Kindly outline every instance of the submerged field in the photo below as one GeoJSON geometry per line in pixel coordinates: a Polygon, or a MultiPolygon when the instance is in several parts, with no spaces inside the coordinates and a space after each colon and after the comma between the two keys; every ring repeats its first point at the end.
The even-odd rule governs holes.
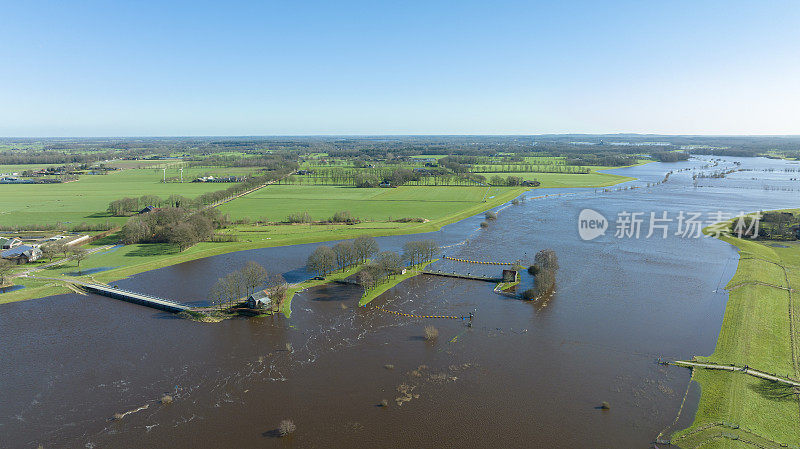
{"type": "MultiPolygon", "coordinates": [[[[695,357],[699,361],[725,365],[745,366],[781,376],[798,379],[797,350],[800,340],[797,317],[800,312],[796,290],[800,287],[800,242],[761,242],[732,238],[723,238],[740,249],[740,262],[736,273],[728,285],[730,292],[722,326],[714,353],[707,357],[695,357]],[[793,293],[785,289],[795,289],[793,293]]],[[[674,434],[672,442],[683,448],[713,448],[798,447],[800,443],[800,403],[797,392],[789,386],[757,378],[738,372],[695,369],[692,378],[701,385],[703,395],[692,427],[674,434]]]]}

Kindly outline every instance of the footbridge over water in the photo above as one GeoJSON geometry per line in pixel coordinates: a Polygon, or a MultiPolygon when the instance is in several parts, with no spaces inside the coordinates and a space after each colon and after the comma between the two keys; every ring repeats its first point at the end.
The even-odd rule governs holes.
{"type": "Polygon", "coordinates": [[[176,313],[192,310],[194,307],[183,303],[146,294],[126,290],[97,283],[74,280],[70,280],[59,278],[46,278],[36,277],[39,279],[50,279],[65,282],[80,288],[88,292],[141,305],[169,312],[176,313]]]}

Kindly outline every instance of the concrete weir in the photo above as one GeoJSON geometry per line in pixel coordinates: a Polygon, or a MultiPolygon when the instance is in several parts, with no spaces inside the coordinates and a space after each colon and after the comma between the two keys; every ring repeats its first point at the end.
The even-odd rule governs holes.
{"type": "Polygon", "coordinates": [[[438,271],[426,271],[428,270],[420,272],[423,274],[446,277],[483,281],[495,283],[502,282],[503,280],[502,278],[483,276],[474,275],[466,274],[450,273],[438,271]]]}

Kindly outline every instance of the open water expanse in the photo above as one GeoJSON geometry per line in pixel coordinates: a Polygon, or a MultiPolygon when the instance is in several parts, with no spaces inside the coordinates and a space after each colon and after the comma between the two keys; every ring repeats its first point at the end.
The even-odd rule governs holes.
{"type": "MultiPolygon", "coordinates": [[[[738,255],[732,247],[715,239],[677,236],[679,212],[699,213],[704,226],[717,215],[799,206],[800,164],[760,158],[724,158],[720,163],[706,158],[677,163],[656,163],[611,171],[640,179],[605,189],[538,189],[527,192],[524,203],[500,207],[499,218],[486,229],[478,229],[483,216],[475,216],[423,236],[437,239],[446,255],[471,260],[531,261],[538,249],[553,248],[560,262],[555,296],[546,301],[529,302],[494,294],[490,283],[422,275],[402,283],[363,308],[356,306],[361,293],[356,286],[332,285],[301,292],[294,298],[292,316],[200,323],[106,297],[72,294],[0,305],[0,447],[172,448],[223,447],[446,447],[647,448],[662,430],[686,427],[692,420],[700,389],[689,385],[689,370],[658,365],[658,359],[688,358],[713,352],[728,295],[723,288],[736,269],[738,255]],[[611,221],[606,234],[588,242],[578,236],[578,214],[589,207],[611,221]],[[614,236],[623,212],[644,212],[639,238],[614,236]],[[418,315],[476,315],[472,328],[459,319],[417,319],[387,313],[375,307],[418,315]],[[669,217],[667,238],[658,227],[649,239],[650,212],[669,217]],[[275,430],[282,419],[291,419],[298,429],[290,438],[277,438],[275,430]],[[430,323],[439,329],[439,339],[433,344],[423,340],[423,328],[430,323]],[[692,176],[736,168],[745,169],[718,179],[692,176]],[[171,405],[158,402],[165,393],[175,398],[171,405]],[[607,412],[597,408],[604,400],[612,406],[607,412]],[[673,172],[666,183],[658,184],[669,170],[673,172]],[[687,403],[675,422],[684,395],[687,403]],[[128,412],[121,421],[110,418],[128,412]]],[[[253,259],[293,283],[306,278],[305,259],[317,244],[230,253],[148,272],[115,283],[120,287],[201,305],[215,280],[253,259]]],[[[501,267],[439,261],[430,268],[498,276],[501,267]]],[[[417,235],[377,239],[382,250],[399,250],[405,241],[423,238],[417,235]]],[[[525,272],[520,287],[529,289],[534,280],[525,272]]]]}

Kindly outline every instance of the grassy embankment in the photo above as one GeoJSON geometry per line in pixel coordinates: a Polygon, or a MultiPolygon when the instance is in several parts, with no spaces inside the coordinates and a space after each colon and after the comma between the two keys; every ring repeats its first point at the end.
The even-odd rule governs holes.
{"type": "Polygon", "coordinates": [[[415,265],[411,267],[408,267],[406,273],[399,275],[387,280],[387,282],[375,287],[359,300],[359,306],[364,306],[382,294],[405,280],[420,274],[422,270],[432,263],[439,259],[435,259],[430,261],[415,265]]]}
{"type": "MultiPolygon", "coordinates": [[[[800,242],[777,242],[759,241],[723,236],[723,240],[739,248],[740,260],[736,273],[728,285],[730,292],[716,348],[713,354],[707,357],[695,357],[697,361],[744,366],[795,379],[799,377],[796,358],[800,337],[798,331],[800,308],[797,297],[800,286],[800,242]],[[754,283],[754,281],[796,290],[793,294],[783,289],[754,283]],[[775,243],[787,248],[769,246],[775,243]]],[[[695,369],[691,378],[701,385],[702,393],[698,411],[690,428],[674,433],[672,442],[683,448],[713,448],[726,449],[764,447],[800,447],[800,405],[797,392],[784,385],[756,378],[743,373],[702,369],[695,369]]]]}
{"type": "MultiPolygon", "coordinates": [[[[291,315],[291,303],[293,298],[296,293],[304,290],[344,279],[358,272],[363,265],[359,264],[329,274],[323,279],[312,279],[291,285],[286,294],[286,298],[281,306],[280,310],[288,319],[291,315]]],[[[438,259],[416,265],[412,267],[408,267],[405,274],[395,276],[389,279],[384,283],[376,287],[360,299],[359,306],[365,305],[389,289],[397,285],[401,282],[409,278],[420,274],[421,270],[438,259]]]]}

